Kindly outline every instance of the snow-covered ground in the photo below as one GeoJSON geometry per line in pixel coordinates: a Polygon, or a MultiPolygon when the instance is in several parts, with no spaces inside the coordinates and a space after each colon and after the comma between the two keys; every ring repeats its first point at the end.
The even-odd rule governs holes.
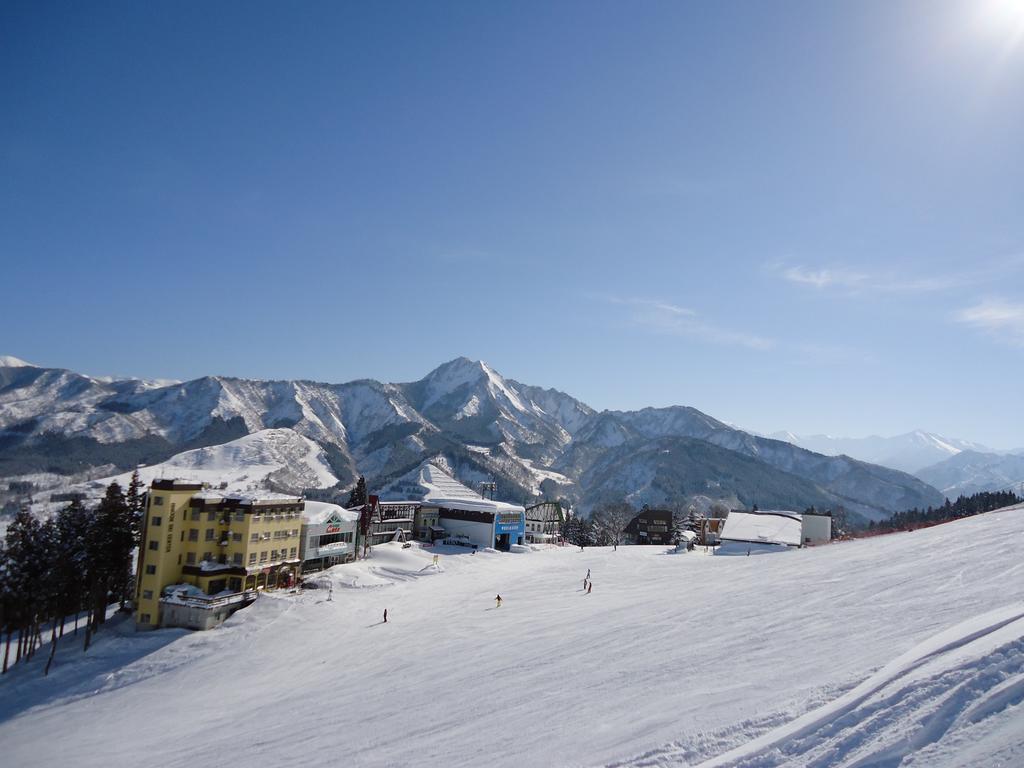
{"type": "Polygon", "coordinates": [[[1024,755],[1024,510],[979,516],[926,530],[758,557],[709,557],[700,551],[672,556],[659,547],[464,554],[442,549],[439,569],[432,565],[433,550],[383,545],[370,561],[332,569],[333,600],[326,589],[262,598],[216,631],[187,634],[175,629],[140,635],[106,629],[87,656],[67,647],[47,680],[35,664],[0,681],[0,742],[5,765],[131,766],[145,758],[166,767],[212,764],[319,766],[676,766],[709,764],[735,766],[1020,766],[1024,755]],[[581,591],[587,568],[592,571],[593,593],[581,591]]]}

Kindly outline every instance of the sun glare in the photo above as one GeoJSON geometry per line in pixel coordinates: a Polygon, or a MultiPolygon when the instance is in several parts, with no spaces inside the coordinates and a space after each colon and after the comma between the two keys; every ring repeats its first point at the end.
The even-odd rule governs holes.
{"type": "Polygon", "coordinates": [[[997,39],[1009,48],[1016,48],[1024,39],[1024,0],[977,0],[973,5],[976,23],[987,35],[997,39]]]}

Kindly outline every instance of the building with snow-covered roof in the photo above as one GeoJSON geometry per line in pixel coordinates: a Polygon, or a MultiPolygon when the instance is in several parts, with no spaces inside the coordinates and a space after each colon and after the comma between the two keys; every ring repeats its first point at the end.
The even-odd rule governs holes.
{"type": "Polygon", "coordinates": [[[525,508],[526,543],[539,543],[546,544],[560,542],[565,516],[561,503],[557,501],[545,501],[525,508]]]}
{"type": "Polygon", "coordinates": [[[136,582],[135,618],[138,629],[176,624],[200,629],[223,620],[229,613],[256,598],[260,591],[293,585],[300,569],[299,548],[304,500],[298,496],[266,492],[230,492],[207,489],[201,483],[172,479],[154,480],[147,495],[136,582]],[[195,588],[172,604],[168,600],[182,594],[182,589],[167,591],[183,583],[195,588]],[[176,610],[186,605],[188,611],[176,610]]]}
{"type": "Polygon", "coordinates": [[[476,548],[494,548],[507,551],[511,546],[526,543],[525,509],[521,506],[485,498],[461,483],[436,462],[424,462],[404,485],[419,497],[415,502],[420,508],[418,513],[423,521],[436,520],[436,524],[428,527],[442,529],[446,537],[458,537],[476,548]]]}
{"type": "Polygon", "coordinates": [[[306,500],[302,516],[302,524],[300,542],[300,557],[303,573],[315,571],[354,560],[357,552],[358,525],[360,512],[356,510],[349,510],[337,505],[325,502],[306,500]]]}
{"type": "Polygon", "coordinates": [[[778,511],[766,511],[750,512],[732,511],[725,520],[720,537],[722,543],[736,542],[746,544],[775,545],[782,547],[802,547],[802,525],[801,516],[797,513],[778,511]]]}

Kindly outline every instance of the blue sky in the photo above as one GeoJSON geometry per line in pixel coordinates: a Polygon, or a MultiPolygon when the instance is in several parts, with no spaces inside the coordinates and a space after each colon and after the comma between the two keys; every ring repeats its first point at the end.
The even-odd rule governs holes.
{"type": "Polygon", "coordinates": [[[1024,443],[1024,1],[969,2],[467,3],[4,3],[0,8],[0,193],[0,353],[90,373],[186,378],[212,373],[273,378],[413,380],[458,354],[484,359],[510,378],[565,390],[601,409],[684,403],[747,428],[856,436],[924,428],[1006,449],[1024,443]]]}

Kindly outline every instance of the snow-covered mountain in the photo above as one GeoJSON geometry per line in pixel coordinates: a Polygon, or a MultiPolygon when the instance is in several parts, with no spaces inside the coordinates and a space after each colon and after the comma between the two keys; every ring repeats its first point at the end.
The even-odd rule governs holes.
{"type": "Polygon", "coordinates": [[[930,432],[916,430],[908,433],[891,437],[872,436],[861,438],[847,438],[824,435],[797,435],[788,431],[772,433],[769,437],[796,445],[826,455],[843,455],[910,473],[917,471],[964,451],[990,452],[988,448],[973,442],[956,438],[949,438],[930,432]]]}
{"type": "Polygon", "coordinates": [[[966,450],[917,472],[917,476],[937,488],[950,499],[962,495],[968,495],[981,491],[1010,490],[1024,495],[1024,455],[986,453],[966,450]]]}
{"type": "MultiPolygon", "coordinates": [[[[320,462],[344,489],[363,473],[375,489],[384,488],[429,458],[443,456],[460,480],[473,487],[486,478],[497,480],[501,498],[523,503],[539,496],[564,497],[589,509],[603,498],[628,496],[638,503],[664,503],[683,490],[766,505],[840,505],[875,519],[905,508],[942,503],[936,491],[914,477],[845,457],[826,457],[792,445],[742,432],[690,407],[597,412],[568,394],[508,380],[485,363],[460,357],[442,365],[417,382],[391,384],[368,379],[339,384],[304,381],[265,381],[216,376],[166,384],[130,379],[99,379],[60,369],[41,368],[22,363],[0,367],[0,479],[77,474],[98,479],[141,463],[185,469],[197,449],[226,445],[263,432],[291,445],[316,445],[320,462]],[[654,449],[665,439],[694,440],[676,463],[654,449]],[[636,483],[646,471],[650,483],[636,483]]],[[[309,475],[296,450],[283,452],[285,464],[297,463],[286,484],[280,469],[272,479],[291,489],[309,475]]],[[[212,466],[224,467],[221,456],[205,453],[212,466]]],[[[259,464],[228,451],[244,467],[259,464]]]]}

